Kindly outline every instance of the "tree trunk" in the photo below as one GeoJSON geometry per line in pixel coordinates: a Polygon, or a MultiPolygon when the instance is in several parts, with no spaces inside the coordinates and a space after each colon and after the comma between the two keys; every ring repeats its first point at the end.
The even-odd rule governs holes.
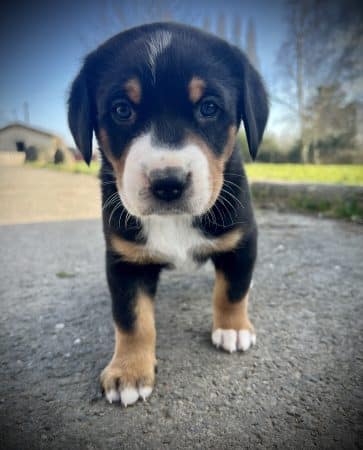
{"type": "Polygon", "coordinates": [[[309,146],[307,142],[303,139],[302,141],[301,158],[302,162],[305,164],[309,163],[309,146]]]}

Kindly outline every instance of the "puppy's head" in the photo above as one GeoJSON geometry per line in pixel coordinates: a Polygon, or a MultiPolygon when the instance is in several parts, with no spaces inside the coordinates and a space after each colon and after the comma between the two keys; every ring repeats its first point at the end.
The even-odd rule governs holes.
{"type": "Polygon", "coordinates": [[[224,167],[233,152],[238,125],[243,120],[250,152],[254,159],[266,124],[268,112],[267,97],[260,77],[241,51],[218,38],[190,27],[173,24],[152,24],[128,30],[109,40],[86,58],[84,65],[72,86],[69,101],[69,124],[76,143],[88,164],[91,160],[93,131],[95,132],[103,155],[112,168],[122,202],[129,212],[138,217],[154,214],[184,214],[200,215],[207,211],[217,199],[223,184],[224,167]]]}

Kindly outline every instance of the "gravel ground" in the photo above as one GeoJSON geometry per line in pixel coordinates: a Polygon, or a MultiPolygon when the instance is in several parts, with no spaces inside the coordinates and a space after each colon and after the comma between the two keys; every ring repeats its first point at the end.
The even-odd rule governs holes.
{"type": "Polygon", "coordinates": [[[103,245],[100,222],[96,220],[5,226],[0,227],[1,258],[0,351],[1,366],[0,405],[1,434],[0,447],[6,449],[144,449],[311,448],[342,449],[358,448],[362,443],[362,310],[363,232],[360,226],[325,220],[266,212],[259,214],[260,232],[260,251],[251,304],[251,315],[258,332],[258,344],[246,354],[227,354],[214,349],[210,343],[212,271],[210,265],[193,274],[165,271],[156,301],[158,338],[157,353],[159,365],[156,388],[149,401],[126,409],[105,403],[98,391],[98,374],[113,353],[113,333],[109,301],[103,266],[103,245]]]}
{"type": "Polygon", "coordinates": [[[363,228],[352,224],[265,211],[257,215],[260,228],[260,248],[250,309],[251,317],[257,329],[257,345],[247,353],[230,355],[217,350],[210,344],[212,268],[208,265],[194,273],[164,272],[156,300],[158,338],[157,353],[159,366],[156,388],[149,401],[126,409],[106,403],[99,393],[98,375],[113,353],[113,333],[109,298],[104,271],[104,249],[100,220],[68,220],[72,218],[87,219],[99,216],[98,183],[93,177],[21,168],[0,168],[0,223],[13,225],[0,225],[0,426],[0,449],[209,449],[258,448],[299,449],[306,448],[339,449],[362,448],[363,272],[363,228]],[[19,223],[58,219],[63,221],[26,224],[19,223]]]}

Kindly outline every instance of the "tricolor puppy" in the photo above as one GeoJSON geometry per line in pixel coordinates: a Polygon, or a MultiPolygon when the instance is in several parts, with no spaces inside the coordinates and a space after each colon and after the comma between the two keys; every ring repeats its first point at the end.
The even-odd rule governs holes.
{"type": "Polygon", "coordinates": [[[243,121],[251,156],[255,157],[267,121],[268,107],[265,89],[257,72],[239,49],[214,36],[190,27],[171,23],[158,23],[138,27],[118,34],[88,55],[80,72],[72,86],[69,101],[69,124],[76,143],[88,164],[91,160],[93,131],[97,137],[102,158],[102,166],[100,174],[103,202],[103,222],[106,245],[106,270],[112,301],[116,340],[113,358],[101,374],[101,384],[108,400],[131,404],[150,395],[154,386],[155,348],[154,298],[161,269],[181,265],[200,264],[211,258],[216,270],[213,304],[212,342],[216,346],[230,352],[247,350],[255,341],[255,331],[248,317],[248,295],[256,254],[257,233],[246,176],[243,169],[240,152],[235,143],[239,125],[243,121]]]}

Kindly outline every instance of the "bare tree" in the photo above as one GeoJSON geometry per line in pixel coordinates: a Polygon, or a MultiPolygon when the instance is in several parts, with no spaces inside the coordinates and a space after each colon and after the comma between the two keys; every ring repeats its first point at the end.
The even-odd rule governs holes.
{"type": "Polygon", "coordinates": [[[249,58],[249,59],[256,69],[259,69],[259,61],[257,56],[256,41],[256,32],[254,20],[250,18],[248,22],[247,32],[246,39],[246,52],[249,58]]]}
{"type": "Polygon", "coordinates": [[[278,57],[278,61],[279,67],[285,87],[284,92],[277,100],[282,104],[288,107],[291,112],[295,115],[298,121],[299,135],[302,145],[302,160],[304,163],[308,162],[308,156],[309,146],[306,132],[307,126],[306,119],[307,119],[305,99],[306,97],[307,75],[305,69],[308,63],[309,56],[306,38],[308,34],[308,18],[311,0],[287,0],[286,5],[287,36],[280,49],[278,57]]]}
{"type": "Polygon", "coordinates": [[[309,128],[311,130],[309,105],[311,106],[311,99],[318,87],[338,81],[359,85],[359,79],[362,80],[362,59],[357,56],[363,52],[363,40],[362,9],[355,0],[347,0],[351,8],[345,3],[333,0],[286,0],[286,15],[287,31],[286,38],[280,49],[277,62],[282,77],[283,87],[279,96],[273,96],[272,99],[282,104],[288,108],[293,118],[298,123],[299,135],[302,145],[302,161],[308,163],[310,139],[309,128]]]}
{"type": "Polygon", "coordinates": [[[355,149],[355,139],[357,131],[356,112],[356,102],[348,102],[346,94],[339,83],[332,84],[318,87],[316,94],[312,99],[308,107],[310,114],[310,133],[313,151],[313,163],[320,163],[320,148],[324,143],[329,142],[331,147],[330,149],[330,155],[344,148],[355,149]],[[331,143],[334,142],[334,147],[331,143]]]}
{"type": "Polygon", "coordinates": [[[205,15],[203,19],[203,21],[202,28],[206,31],[208,32],[211,31],[211,24],[210,15],[205,15]]]}
{"type": "Polygon", "coordinates": [[[222,12],[221,11],[218,15],[217,20],[217,33],[219,37],[224,38],[226,37],[226,21],[225,14],[222,12]]]}
{"type": "Polygon", "coordinates": [[[242,46],[242,17],[238,14],[237,13],[234,17],[233,21],[232,34],[232,42],[237,46],[241,48],[242,46]]]}
{"type": "Polygon", "coordinates": [[[79,37],[83,44],[85,51],[89,51],[101,42],[115,34],[123,30],[146,23],[175,20],[181,22],[192,23],[196,21],[196,12],[191,12],[187,2],[180,0],[106,0],[102,6],[101,13],[93,27],[92,34],[86,35],[81,35],[79,37]]]}

